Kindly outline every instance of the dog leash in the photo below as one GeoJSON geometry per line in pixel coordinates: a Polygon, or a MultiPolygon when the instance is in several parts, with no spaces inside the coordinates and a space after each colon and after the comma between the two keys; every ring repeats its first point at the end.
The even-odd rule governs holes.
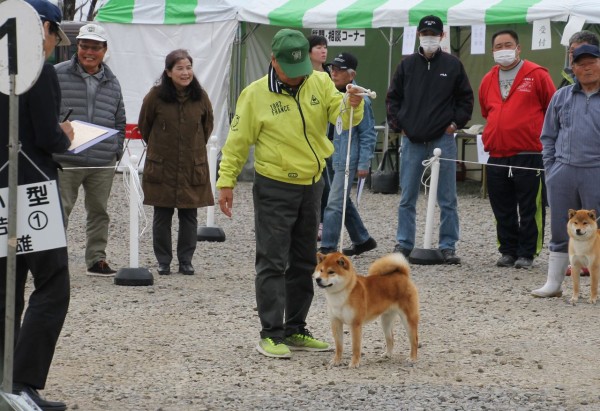
{"type": "MultiPolygon", "coordinates": [[[[352,132],[352,126],[354,110],[354,107],[350,106],[350,111],[348,133],[348,138],[346,158],[344,184],[344,189],[342,211],[342,215],[340,231],[340,238],[338,244],[338,250],[341,254],[343,247],[344,233],[346,210],[349,179],[349,167],[352,132]]],[[[352,88],[360,90],[360,92],[355,94],[361,96],[367,96],[372,99],[376,99],[376,92],[354,84],[349,84],[345,87],[348,92],[352,88]]],[[[341,134],[342,125],[341,114],[345,109],[340,106],[340,114],[336,123],[336,133],[341,134]]],[[[342,103],[345,107],[345,103],[348,97],[348,93],[345,93],[342,103]]]]}

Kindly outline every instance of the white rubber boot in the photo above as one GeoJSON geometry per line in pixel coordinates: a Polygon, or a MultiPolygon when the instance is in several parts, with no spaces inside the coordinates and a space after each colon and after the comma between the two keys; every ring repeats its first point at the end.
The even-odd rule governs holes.
{"type": "Polygon", "coordinates": [[[543,287],[532,291],[531,294],[536,297],[546,298],[553,297],[558,297],[562,296],[562,288],[561,290],[562,283],[565,277],[566,270],[569,263],[569,257],[568,253],[550,252],[549,255],[547,281],[543,287]]]}

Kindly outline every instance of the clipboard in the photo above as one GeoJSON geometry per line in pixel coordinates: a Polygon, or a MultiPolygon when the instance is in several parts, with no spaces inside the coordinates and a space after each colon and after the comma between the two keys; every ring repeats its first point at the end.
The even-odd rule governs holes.
{"type": "Polygon", "coordinates": [[[118,133],[118,130],[104,127],[74,119],[71,123],[75,135],[71,145],[67,151],[70,153],[76,154],[118,133]]]}

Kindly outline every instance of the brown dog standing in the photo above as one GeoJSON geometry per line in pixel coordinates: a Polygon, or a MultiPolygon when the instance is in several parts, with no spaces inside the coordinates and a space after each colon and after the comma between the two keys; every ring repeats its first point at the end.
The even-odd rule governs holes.
{"type": "Polygon", "coordinates": [[[591,279],[591,293],[589,302],[595,305],[598,295],[598,282],[600,271],[600,232],[596,220],[596,210],[577,210],[569,209],[568,213],[569,217],[567,228],[570,239],[569,242],[569,258],[571,266],[571,275],[573,283],[573,293],[570,302],[574,305],[577,303],[579,295],[579,280],[580,272],[582,267],[587,267],[590,273],[591,279]]]}
{"type": "Polygon", "coordinates": [[[352,358],[350,368],[359,367],[361,353],[362,325],[380,317],[386,343],[386,349],[384,356],[390,357],[393,350],[393,325],[397,315],[401,318],[407,332],[411,347],[410,357],[413,361],[417,359],[418,339],[419,305],[418,290],[410,278],[410,268],[404,256],[399,253],[391,254],[378,259],[372,264],[366,277],[357,274],[350,260],[343,253],[336,252],[325,255],[317,253],[318,264],[313,275],[318,286],[325,290],[331,322],[332,331],[335,343],[335,354],[330,364],[337,367],[341,362],[343,347],[343,324],[350,325],[352,341],[352,358]]]}

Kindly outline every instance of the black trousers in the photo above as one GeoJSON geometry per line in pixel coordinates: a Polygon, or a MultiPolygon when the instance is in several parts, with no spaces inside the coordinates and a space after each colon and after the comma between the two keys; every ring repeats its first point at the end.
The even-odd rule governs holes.
{"type": "MultiPolygon", "coordinates": [[[[170,264],[173,258],[171,230],[174,208],[154,207],[153,224],[153,247],[155,255],[159,264],[170,264]]],[[[177,209],[178,213],[179,227],[177,245],[177,256],[179,264],[191,264],[197,243],[197,209],[177,209]]]]}
{"type": "MultiPolygon", "coordinates": [[[[70,283],[67,248],[56,249],[18,255],[16,264],[15,325],[15,342],[13,372],[13,381],[32,386],[38,389],[44,388],[59,336],[68,310],[70,298],[70,283]],[[21,323],[25,302],[24,298],[27,275],[30,270],[33,278],[34,289],[29,298],[29,304],[21,323]]],[[[5,314],[7,259],[3,257],[0,261],[0,323],[1,337],[0,346],[4,354],[5,314]]]]}
{"type": "Polygon", "coordinates": [[[314,294],[312,274],[316,265],[317,236],[320,213],[320,202],[324,183],[322,179],[311,185],[295,185],[272,180],[256,174],[253,189],[256,241],[256,274],[255,283],[258,312],[262,327],[261,338],[272,337],[283,337],[296,333],[306,326],[306,319],[314,294]]]}
{"type": "Polygon", "coordinates": [[[544,176],[543,167],[542,154],[520,154],[510,157],[498,158],[490,157],[486,168],[488,192],[491,206],[496,220],[499,253],[520,257],[532,258],[538,255],[543,246],[546,198],[544,176]],[[529,170],[513,167],[523,167],[538,170],[529,170]],[[491,165],[500,165],[503,167],[496,167],[491,165]]]}

